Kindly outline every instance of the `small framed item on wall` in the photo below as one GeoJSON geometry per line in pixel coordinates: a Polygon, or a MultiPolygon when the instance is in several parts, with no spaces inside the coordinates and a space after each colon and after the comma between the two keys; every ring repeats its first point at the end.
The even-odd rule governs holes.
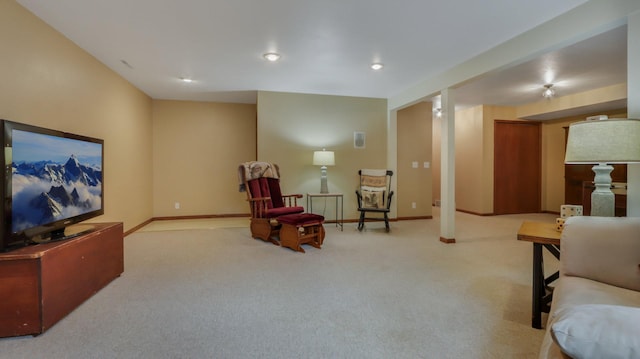
{"type": "Polygon", "coordinates": [[[354,132],[354,148],[359,149],[364,149],[366,146],[366,133],[364,132],[354,132]]]}

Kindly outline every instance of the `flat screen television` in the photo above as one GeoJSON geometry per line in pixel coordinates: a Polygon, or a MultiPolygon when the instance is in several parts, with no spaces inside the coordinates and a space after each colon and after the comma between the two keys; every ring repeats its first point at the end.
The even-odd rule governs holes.
{"type": "Polygon", "coordinates": [[[0,156],[0,162],[5,172],[0,178],[3,203],[0,209],[3,220],[0,247],[0,251],[6,251],[30,244],[67,238],[64,231],[67,226],[104,214],[103,184],[104,140],[5,120],[0,120],[3,133],[0,137],[5,156],[0,156]]]}

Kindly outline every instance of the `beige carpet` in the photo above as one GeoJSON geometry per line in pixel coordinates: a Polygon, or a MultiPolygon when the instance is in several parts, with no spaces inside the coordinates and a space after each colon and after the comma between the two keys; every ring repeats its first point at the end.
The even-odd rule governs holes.
{"type": "Polygon", "coordinates": [[[553,222],[553,215],[479,217],[458,213],[456,244],[439,243],[438,219],[393,222],[391,233],[385,234],[382,223],[370,223],[362,234],[348,223],[343,233],[327,224],[327,236],[322,250],[306,246],[306,255],[250,238],[248,228],[225,228],[137,232],[125,238],[125,273],[41,336],[0,339],[0,358],[535,358],[544,331],[531,328],[531,243],[516,241],[516,232],[524,218],[553,222]]]}

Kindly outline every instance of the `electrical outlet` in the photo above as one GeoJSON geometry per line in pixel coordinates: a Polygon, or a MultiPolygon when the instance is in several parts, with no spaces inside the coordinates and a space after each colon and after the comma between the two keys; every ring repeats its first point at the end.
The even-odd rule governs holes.
{"type": "Polygon", "coordinates": [[[417,161],[413,161],[412,164],[412,168],[418,168],[418,163],[417,161]]]}
{"type": "Polygon", "coordinates": [[[416,209],[416,202],[412,202],[412,203],[411,206],[412,204],[412,209],[416,209]]]}
{"type": "Polygon", "coordinates": [[[174,206],[176,210],[177,209],[180,209],[180,202],[175,202],[174,206]]]}
{"type": "Polygon", "coordinates": [[[430,168],[430,162],[426,161],[423,163],[423,167],[426,169],[430,168]]]}

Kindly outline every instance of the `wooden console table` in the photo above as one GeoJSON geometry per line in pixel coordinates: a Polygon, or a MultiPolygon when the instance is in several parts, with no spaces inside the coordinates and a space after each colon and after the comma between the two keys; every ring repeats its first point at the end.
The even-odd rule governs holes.
{"type": "Polygon", "coordinates": [[[542,312],[549,313],[553,292],[546,293],[547,286],[559,278],[559,272],[556,272],[545,278],[542,248],[546,248],[556,259],[560,259],[560,246],[561,232],[557,231],[555,223],[529,222],[526,221],[522,223],[517,235],[518,240],[533,242],[533,270],[532,293],[532,327],[539,329],[542,328],[541,318],[542,312]]]}
{"type": "Polygon", "coordinates": [[[97,223],[89,225],[96,229],[88,234],[65,240],[29,246],[0,254],[0,298],[2,302],[0,309],[0,337],[4,337],[41,334],[63,318],[81,304],[120,275],[124,269],[123,242],[123,223],[97,223]]]}

